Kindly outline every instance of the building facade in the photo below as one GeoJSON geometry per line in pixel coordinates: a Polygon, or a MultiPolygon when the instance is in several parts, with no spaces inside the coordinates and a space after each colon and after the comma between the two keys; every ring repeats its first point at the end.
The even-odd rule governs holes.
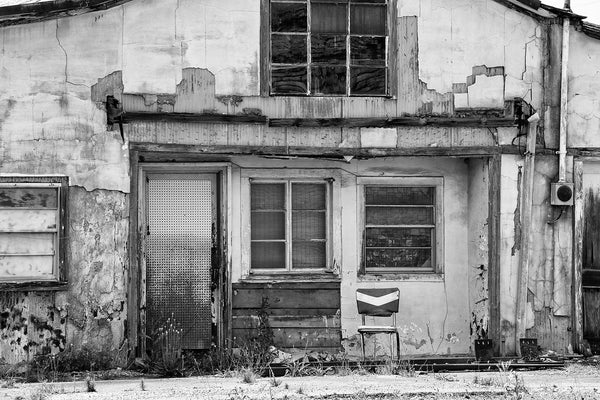
{"type": "MultiPolygon", "coordinates": [[[[236,344],[255,333],[263,315],[267,315],[278,349],[360,353],[356,288],[400,288],[401,353],[408,355],[472,355],[474,339],[492,338],[497,354],[516,354],[520,337],[537,338],[541,347],[563,353],[580,350],[600,337],[600,293],[596,255],[600,174],[599,111],[600,29],[567,10],[556,9],[532,0],[349,0],[334,2],[311,0],[132,0],[87,2],[85,7],[57,1],[0,8],[2,51],[0,66],[0,357],[13,364],[38,353],[86,346],[114,351],[120,361],[152,351],[150,337],[169,320],[181,327],[183,348],[199,350],[236,344]]],[[[368,341],[367,355],[388,352],[382,341],[368,341]]]]}

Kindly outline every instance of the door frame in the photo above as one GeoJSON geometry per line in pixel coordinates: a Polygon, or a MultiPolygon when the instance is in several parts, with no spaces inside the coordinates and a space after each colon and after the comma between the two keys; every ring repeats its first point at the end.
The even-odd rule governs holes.
{"type": "Polygon", "coordinates": [[[215,174],[216,178],[217,214],[219,241],[220,266],[218,288],[213,294],[215,303],[220,304],[216,317],[216,341],[219,347],[223,347],[230,341],[226,339],[230,336],[231,294],[231,256],[229,250],[231,246],[231,231],[230,227],[231,215],[231,164],[227,162],[160,163],[132,162],[131,169],[130,228],[130,267],[128,279],[128,330],[127,334],[130,348],[130,356],[145,357],[147,353],[146,342],[146,255],[146,234],[145,230],[146,196],[145,186],[149,174],[215,174]]]}

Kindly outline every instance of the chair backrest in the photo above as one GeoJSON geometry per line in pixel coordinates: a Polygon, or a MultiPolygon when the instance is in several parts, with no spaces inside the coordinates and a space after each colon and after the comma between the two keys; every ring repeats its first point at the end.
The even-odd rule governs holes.
{"type": "Polygon", "coordinates": [[[398,312],[399,304],[399,288],[378,288],[376,289],[357,289],[356,294],[357,306],[359,314],[373,316],[384,316],[388,317],[398,312]]]}

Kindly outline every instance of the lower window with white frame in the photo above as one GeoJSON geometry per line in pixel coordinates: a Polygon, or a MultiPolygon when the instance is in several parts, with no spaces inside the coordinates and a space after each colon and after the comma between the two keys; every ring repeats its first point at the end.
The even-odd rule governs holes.
{"type": "Polygon", "coordinates": [[[397,178],[362,178],[364,223],[363,240],[363,273],[430,273],[441,272],[443,231],[442,226],[442,210],[443,178],[399,177],[397,178]]]}
{"type": "Polygon", "coordinates": [[[252,179],[250,183],[250,228],[251,234],[250,267],[252,271],[295,272],[321,270],[327,268],[330,243],[329,224],[331,186],[327,180],[284,179],[278,180],[268,180],[252,179]]]}

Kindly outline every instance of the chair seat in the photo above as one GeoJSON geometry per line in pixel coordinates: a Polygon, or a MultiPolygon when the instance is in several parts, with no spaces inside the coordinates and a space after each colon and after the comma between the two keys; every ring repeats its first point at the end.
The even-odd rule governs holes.
{"type": "Polygon", "coordinates": [[[370,326],[364,325],[358,327],[358,332],[361,333],[394,333],[398,332],[397,327],[393,326],[370,326]]]}

